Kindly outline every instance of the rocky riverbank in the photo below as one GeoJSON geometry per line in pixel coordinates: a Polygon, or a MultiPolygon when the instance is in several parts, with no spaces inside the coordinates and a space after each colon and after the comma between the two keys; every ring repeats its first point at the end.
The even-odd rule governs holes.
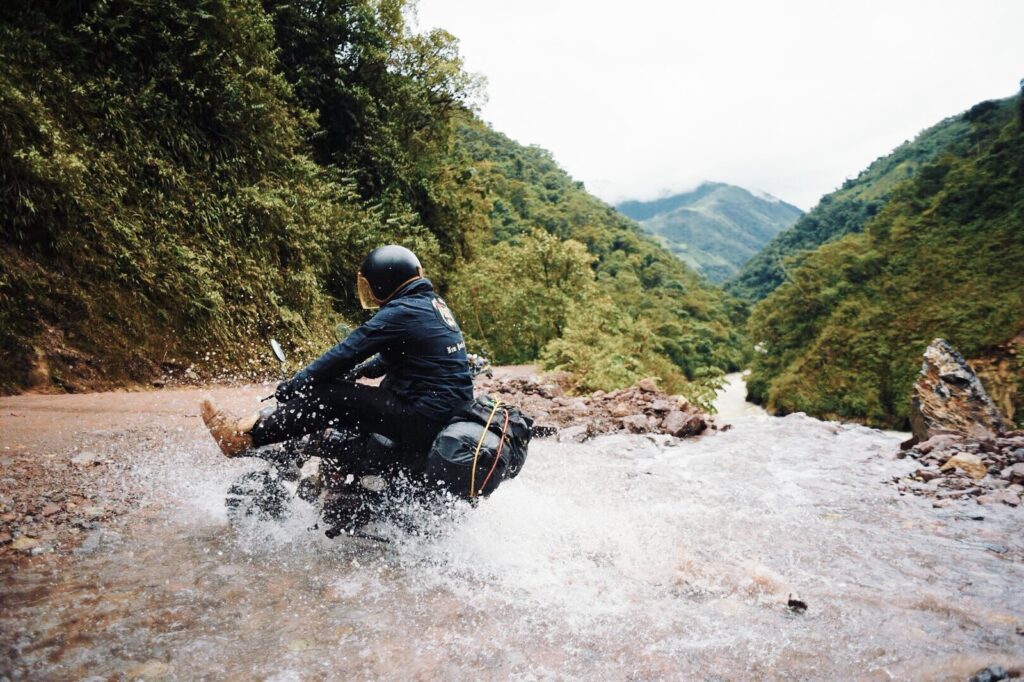
{"type": "Polygon", "coordinates": [[[40,456],[24,450],[7,450],[2,456],[4,476],[0,479],[0,553],[12,552],[34,556],[69,550],[88,542],[91,535],[131,507],[136,495],[115,477],[110,475],[112,466],[119,466],[108,458],[91,451],[77,451],[61,456],[40,456]]]}
{"type": "Polygon", "coordinates": [[[981,381],[959,352],[944,339],[935,339],[925,351],[921,371],[913,392],[913,438],[904,444],[904,456],[917,460],[922,466],[910,476],[895,480],[899,491],[934,497],[936,507],[948,506],[954,500],[971,498],[983,505],[1002,504],[1020,508],[1024,491],[1024,431],[1008,430],[1008,421],[989,397],[981,381]]]}
{"type": "Polygon", "coordinates": [[[897,480],[897,485],[901,492],[910,492],[935,498],[933,505],[937,507],[947,506],[955,500],[972,498],[981,505],[1003,504],[1015,507],[1021,506],[1024,493],[1024,431],[1014,431],[994,439],[974,439],[955,434],[939,434],[907,450],[904,455],[918,461],[922,465],[911,476],[897,480]]]}
{"type": "Polygon", "coordinates": [[[719,428],[712,417],[693,406],[683,396],[666,394],[658,389],[655,379],[645,379],[630,388],[608,392],[600,391],[584,396],[566,395],[558,375],[539,375],[529,367],[517,372],[497,372],[494,378],[478,377],[476,384],[477,393],[485,393],[517,406],[532,417],[537,425],[556,427],[558,440],[582,442],[598,435],[613,433],[642,433],[663,434],[678,438],[694,436],[719,428]]]}

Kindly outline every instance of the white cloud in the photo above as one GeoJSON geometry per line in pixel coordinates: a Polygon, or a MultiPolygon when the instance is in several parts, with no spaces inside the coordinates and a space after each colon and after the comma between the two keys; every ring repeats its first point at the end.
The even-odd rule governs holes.
{"type": "Polygon", "coordinates": [[[1016,0],[870,0],[852,4],[818,0],[717,0],[710,2],[636,0],[626,3],[589,0],[419,0],[420,27],[441,26],[459,37],[468,68],[488,77],[488,101],[481,114],[498,129],[522,143],[545,146],[568,171],[604,199],[647,198],[693,186],[704,180],[719,180],[766,192],[806,208],[878,157],[926,127],[981,100],[1012,95],[1024,74],[1023,3],[1016,0]]]}

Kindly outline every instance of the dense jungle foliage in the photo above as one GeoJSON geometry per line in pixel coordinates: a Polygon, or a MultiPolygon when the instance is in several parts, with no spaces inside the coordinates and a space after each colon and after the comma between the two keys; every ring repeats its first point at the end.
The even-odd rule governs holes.
{"type": "MultiPolygon", "coordinates": [[[[849,234],[861,232],[868,221],[881,211],[898,185],[914,177],[919,170],[941,155],[966,153],[977,141],[970,121],[972,114],[968,113],[944,120],[920,133],[914,140],[904,143],[887,156],[879,158],[855,178],[848,180],[841,188],[826,196],[809,212],[788,229],[780,233],[761,251],[747,262],[727,286],[728,291],[744,300],[757,301],[764,298],[787,279],[787,275],[799,264],[801,258],[820,246],[849,234]]],[[[985,115],[1007,121],[1014,115],[1014,106],[1010,100],[984,103],[985,115]]]]}
{"type": "Polygon", "coordinates": [[[859,419],[875,425],[907,427],[910,395],[925,347],[934,337],[945,337],[970,358],[1014,337],[1024,326],[1024,108],[1019,97],[1008,101],[981,103],[947,126],[966,127],[961,139],[968,144],[959,153],[945,152],[919,168],[912,179],[890,190],[889,199],[861,233],[849,235],[812,252],[788,273],[788,280],[755,307],[748,326],[759,349],[748,386],[751,394],[774,410],[859,419]]]}
{"type": "Polygon", "coordinates": [[[440,30],[419,34],[408,28],[406,0],[83,0],[75,2],[13,0],[0,9],[0,391],[54,387],[70,390],[144,380],[194,365],[199,374],[263,375],[269,367],[262,343],[274,334],[306,359],[325,346],[336,321],[362,321],[353,296],[354,274],[365,252],[382,243],[400,242],[417,251],[439,289],[450,295],[469,337],[502,361],[544,361],[572,373],[580,387],[621,385],[650,372],[697,397],[711,384],[697,381],[737,366],[742,357],[731,303],[566,176],[543,150],[523,147],[487,129],[471,113],[482,83],[463,69],[454,36],[440,30]]]}

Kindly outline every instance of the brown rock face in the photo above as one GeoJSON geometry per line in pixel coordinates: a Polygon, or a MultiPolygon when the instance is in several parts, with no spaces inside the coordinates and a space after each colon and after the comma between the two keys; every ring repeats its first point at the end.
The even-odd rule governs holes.
{"type": "Polygon", "coordinates": [[[967,360],[969,364],[979,377],[997,408],[1008,423],[1013,423],[1024,411],[1024,330],[1008,342],[990,350],[981,357],[967,360]]]}
{"type": "Polygon", "coordinates": [[[916,439],[924,441],[939,433],[954,433],[978,439],[992,439],[1004,430],[1004,421],[976,375],[967,364],[962,356],[944,339],[935,339],[926,350],[920,375],[914,387],[912,401],[912,429],[916,439]]]}

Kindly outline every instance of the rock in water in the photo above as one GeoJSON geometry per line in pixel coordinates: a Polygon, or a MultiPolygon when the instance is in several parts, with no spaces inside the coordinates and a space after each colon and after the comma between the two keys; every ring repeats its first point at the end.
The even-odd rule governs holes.
{"type": "Polygon", "coordinates": [[[706,427],[706,423],[699,413],[688,413],[677,410],[673,410],[666,416],[662,422],[662,430],[667,433],[676,437],[682,437],[700,434],[706,427]]]}
{"type": "Polygon", "coordinates": [[[1008,678],[1009,675],[1005,668],[999,665],[993,665],[978,671],[968,679],[968,682],[999,682],[1008,678]]]}
{"type": "Polygon", "coordinates": [[[994,438],[1004,429],[1004,421],[976,375],[967,364],[962,356],[945,339],[935,339],[926,350],[920,375],[914,387],[912,402],[912,430],[917,441],[925,441],[938,433],[955,433],[979,439],[994,438]]]}

